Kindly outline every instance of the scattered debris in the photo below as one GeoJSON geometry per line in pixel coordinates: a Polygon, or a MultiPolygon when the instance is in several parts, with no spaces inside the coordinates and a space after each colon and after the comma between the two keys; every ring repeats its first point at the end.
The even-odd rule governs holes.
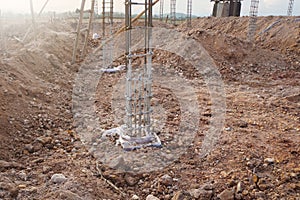
{"type": "Polygon", "coordinates": [[[126,69],[126,66],[124,65],[119,65],[119,66],[112,68],[101,69],[102,72],[107,73],[114,73],[122,71],[126,69]]]}

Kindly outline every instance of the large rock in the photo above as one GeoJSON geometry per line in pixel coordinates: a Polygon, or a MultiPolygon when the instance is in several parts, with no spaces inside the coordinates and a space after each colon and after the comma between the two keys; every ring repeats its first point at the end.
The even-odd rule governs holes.
{"type": "Polygon", "coordinates": [[[57,184],[65,182],[67,179],[63,174],[54,174],[53,176],[52,174],[51,181],[53,183],[57,183],[57,184]]]}
{"type": "Polygon", "coordinates": [[[218,198],[221,200],[234,200],[234,191],[231,189],[227,189],[225,190],[218,195],[218,198]]]}
{"type": "Polygon", "coordinates": [[[177,192],[176,192],[172,199],[173,200],[191,200],[193,199],[191,195],[187,192],[183,191],[179,191],[177,192]]]}
{"type": "Polygon", "coordinates": [[[213,191],[212,190],[196,189],[191,189],[190,191],[189,189],[189,194],[196,199],[204,200],[211,199],[213,195],[213,191]]]}
{"type": "Polygon", "coordinates": [[[152,195],[148,195],[146,198],[146,200],[160,200],[160,199],[152,195]]]}
{"type": "Polygon", "coordinates": [[[167,186],[171,186],[173,182],[173,178],[167,174],[163,175],[160,179],[160,181],[163,185],[167,186]]]}
{"type": "Polygon", "coordinates": [[[2,160],[0,160],[0,171],[2,171],[2,169],[17,168],[21,168],[21,169],[25,167],[20,164],[15,162],[9,162],[2,160]]]}

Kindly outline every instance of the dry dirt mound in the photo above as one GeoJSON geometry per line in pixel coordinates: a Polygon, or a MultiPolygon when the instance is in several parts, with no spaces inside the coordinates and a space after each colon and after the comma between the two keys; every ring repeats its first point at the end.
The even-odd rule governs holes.
{"type": "MultiPolygon", "coordinates": [[[[268,17],[258,17],[257,21],[256,38],[256,42],[266,48],[278,50],[284,53],[291,51],[299,54],[300,32],[300,17],[290,17],[270,16],[268,17]]],[[[240,39],[245,40],[247,39],[248,17],[209,18],[202,18],[193,20],[193,29],[202,29],[214,33],[221,34],[225,36],[233,36],[240,39]]],[[[181,28],[182,28],[186,25],[182,25],[181,28]]]]}
{"type": "MultiPolygon", "coordinates": [[[[0,92],[2,113],[1,114],[2,132],[1,136],[5,135],[12,139],[17,139],[21,134],[25,134],[22,125],[30,127],[32,123],[36,123],[31,115],[38,111],[42,112],[43,108],[49,106],[54,106],[57,102],[58,98],[52,99],[53,94],[58,95],[70,87],[66,79],[73,80],[69,74],[72,69],[67,63],[70,58],[72,40],[73,36],[68,32],[63,32],[61,27],[59,31],[59,25],[53,25],[49,27],[42,25],[37,32],[39,32],[37,41],[33,41],[32,35],[29,35],[28,42],[22,43],[16,39],[23,36],[16,30],[10,30],[12,35],[7,39],[5,52],[2,56],[1,61],[1,77],[0,82],[1,88],[0,92]],[[13,36],[14,31],[17,33],[13,36]]],[[[14,145],[3,138],[1,147],[8,145],[14,145]]],[[[13,156],[6,151],[2,150],[1,153],[13,156]]]]}
{"type": "Polygon", "coordinates": [[[235,17],[223,18],[202,18],[193,20],[193,28],[188,29],[185,24],[178,27],[178,30],[183,32],[201,43],[214,59],[217,63],[224,78],[235,80],[243,77],[244,74],[251,75],[257,73],[261,76],[274,78],[284,76],[299,77],[298,71],[300,66],[299,53],[300,55],[300,20],[296,17],[259,17],[257,23],[257,35],[254,47],[247,39],[247,34],[248,18],[244,17],[240,18],[235,17]]]}

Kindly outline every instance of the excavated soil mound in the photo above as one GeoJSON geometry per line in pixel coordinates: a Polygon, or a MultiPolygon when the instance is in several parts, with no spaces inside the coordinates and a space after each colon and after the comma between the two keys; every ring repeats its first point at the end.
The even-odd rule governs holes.
{"type": "MultiPolygon", "coordinates": [[[[200,43],[214,60],[225,84],[226,98],[226,116],[224,129],[214,150],[205,157],[199,157],[203,136],[203,131],[207,129],[212,116],[210,108],[211,104],[209,95],[203,86],[197,72],[183,58],[166,51],[155,50],[154,62],[165,65],[193,83],[197,91],[199,106],[203,108],[199,117],[199,128],[194,141],[179,159],[162,170],[149,173],[135,174],[119,172],[97,161],[81,142],[74,123],[72,109],[72,97],[74,80],[81,65],[97,65],[101,54],[89,59],[70,65],[74,38],[74,24],[69,20],[39,25],[35,42],[32,30],[25,41],[21,41],[29,24],[6,25],[5,30],[9,32],[1,41],[0,72],[0,199],[132,199],[144,199],[151,194],[162,199],[300,199],[300,107],[299,103],[300,87],[300,21],[298,17],[280,17],[272,16],[258,18],[257,34],[254,45],[247,41],[248,18],[201,18],[192,20],[193,28],[186,28],[185,23],[175,27],[159,22],[154,25],[176,30],[200,43]],[[54,174],[63,174],[65,178],[55,179],[54,174]]],[[[98,85],[95,105],[99,116],[107,128],[113,125],[110,101],[114,86],[123,72],[115,74],[107,74],[103,76],[103,81],[98,85]]],[[[176,102],[169,91],[154,85],[154,97],[170,113],[167,117],[167,126],[171,129],[177,126],[181,115],[176,102]]],[[[88,48],[90,52],[99,44],[97,41],[88,48]]],[[[115,64],[121,64],[125,61],[120,58],[115,64]]]]}

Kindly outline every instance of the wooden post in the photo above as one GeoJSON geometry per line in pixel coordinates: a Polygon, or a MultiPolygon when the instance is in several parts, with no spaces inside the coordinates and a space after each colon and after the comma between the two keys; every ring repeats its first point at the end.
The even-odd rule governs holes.
{"type": "Polygon", "coordinates": [[[94,12],[95,0],[91,0],[91,7],[89,21],[88,28],[85,39],[84,46],[82,50],[81,58],[85,58],[84,57],[86,53],[86,49],[88,41],[89,36],[91,29],[94,16],[94,12]]]}
{"type": "MultiPolygon", "coordinates": [[[[146,10],[143,11],[134,18],[132,19],[131,23],[134,23],[135,22],[145,14],[146,10]]],[[[120,29],[118,29],[120,30],[116,32],[115,35],[117,35],[126,30],[126,26],[124,26],[120,29]]],[[[157,0],[153,2],[152,5],[153,6],[158,2],[160,1],[158,0],[157,0]]]]}
{"type": "Polygon", "coordinates": [[[83,16],[84,12],[85,0],[82,0],[81,4],[80,15],[79,21],[77,27],[77,31],[76,31],[77,33],[74,45],[73,52],[72,60],[72,64],[74,64],[76,60],[76,53],[78,46],[79,38],[80,34],[80,30],[82,23],[83,16]]]}
{"type": "MultiPolygon", "coordinates": [[[[26,39],[33,26],[31,25],[27,30],[27,31],[24,36],[22,40],[22,42],[23,44],[26,39]]],[[[38,15],[38,19],[39,18],[45,8],[49,1],[50,0],[46,0],[46,1],[43,6],[38,15]]]]}
{"type": "Polygon", "coordinates": [[[34,39],[36,42],[37,38],[36,25],[34,13],[33,4],[32,0],[30,0],[30,6],[32,18],[32,22],[34,33],[34,39]]]}

